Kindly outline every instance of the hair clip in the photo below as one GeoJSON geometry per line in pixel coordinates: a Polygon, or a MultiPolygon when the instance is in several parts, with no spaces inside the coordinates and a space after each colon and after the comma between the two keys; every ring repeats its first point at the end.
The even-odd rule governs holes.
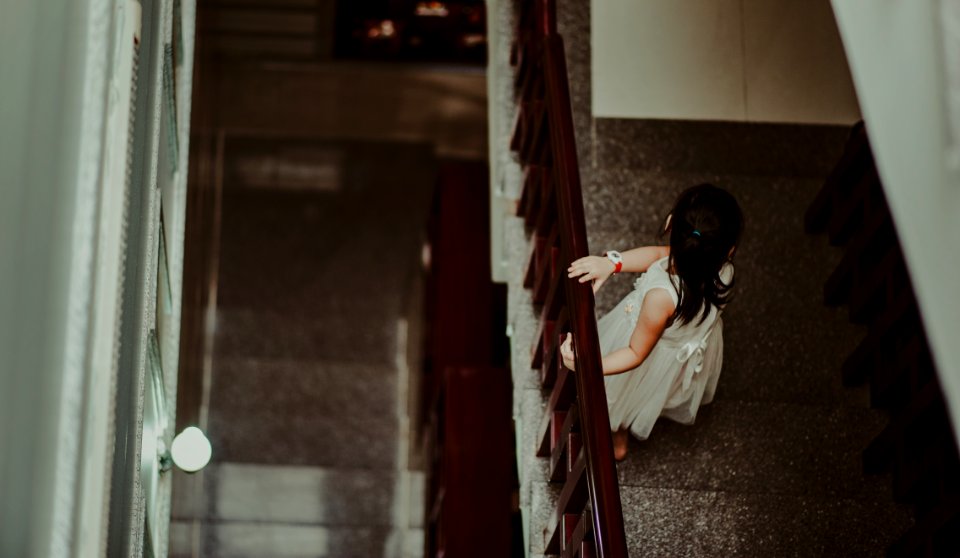
{"type": "Polygon", "coordinates": [[[698,229],[694,229],[692,233],[694,236],[701,237],[701,233],[698,229]]]}

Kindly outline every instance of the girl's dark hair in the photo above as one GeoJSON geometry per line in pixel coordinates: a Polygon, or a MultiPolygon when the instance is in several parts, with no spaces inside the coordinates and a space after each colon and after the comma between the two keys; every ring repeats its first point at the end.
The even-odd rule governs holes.
{"type": "Polygon", "coordinates": [[[711,184],[700,184],[684,191],[678,198],[672,211],[668,229],[669,235],[671,269],[679,276],[678,302],[672,321],[683,324],[692,322],[702,312],[699,323],[706,319],[708,312],[707,304],[720,308],[728,302],[733,283],[725,284],[720,277],[720,272],[738,243],[743,229],[743,214],[735,198],[726,191],[711,184]]]}

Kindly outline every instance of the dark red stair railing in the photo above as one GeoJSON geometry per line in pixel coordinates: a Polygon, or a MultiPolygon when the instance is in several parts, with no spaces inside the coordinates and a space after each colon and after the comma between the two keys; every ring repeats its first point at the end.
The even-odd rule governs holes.
{"type": "Polygon", "coordinates": [[[531,289],[534,304],[540,309],[540,327],[532,357],[532,367],[541,371],[542,388],[550,390],[548,408],[539,432],[537,455],[550,459],[550,481],[563,484],[546,546],[546,555],[627,558],[623,519],[604,388],[592,288],[566,276],[565,269],[571,261],[589,254],[563,42],[557,31],[554,0],[521,1],[518,30],[511,58],[516,69],[516,90],[519,106],[511,143],[524,168],[523,190],[518,210],[532,236],[533,249],[525,275],[524,286],[531,289]],[[576,373],[562,367],[558,350],[559,336],[568,331],[575,335],[576,373]]]}

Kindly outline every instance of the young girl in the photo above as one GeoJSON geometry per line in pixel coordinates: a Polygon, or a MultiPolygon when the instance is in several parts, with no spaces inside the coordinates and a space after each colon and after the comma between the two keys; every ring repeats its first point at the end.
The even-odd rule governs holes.
{"type": "MultiPolygon", "coordinates": [[[[712,401],[721,367],[722,355],[722,324],[720,315],[733,287],[733,267],[731,261],[743,227],[743,217],[738,203],[728,192],[710,184],[701,184],[683,192],[665,221],[663,234],[669,234],[669,245],[637,248],[621,253],[610,251],[602,257],[590,256],[574,261],[568,269],[569,277],[579,277],[580,282],[592,281],[595,292],[610,275],[623,271],[644,273],[635,283],[635,288],[613,310],[598,321],[598,328],[603,371],[616,460],[626,457],[629,432],[641,440],[646,439],[659,415],[684,424],[693,423],[700,405],[712,401]]],[[[566,367],[574,369],[573,338],[568,334],[560,350],[566,367]]]]}

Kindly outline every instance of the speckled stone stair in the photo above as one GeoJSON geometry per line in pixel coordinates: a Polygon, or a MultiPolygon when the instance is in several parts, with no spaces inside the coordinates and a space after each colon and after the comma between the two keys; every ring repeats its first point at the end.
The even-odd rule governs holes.
{"type": "Polygon", "coordinates": [[[881,556],[890,539],[889,524],[899,522],[901,516],[882,502],[839,497],[770,495],[763,493],[624,486],[621,490],[622,505],[631,512],[624,515],[630,555],[636,557],[772,557],[776,556],[817,557],[881,556]]]}
{"type": "MultiPolygon", "coordinates": [[[[195,520],[204,524],[205,541],[197,547],[201,554],[245,558],[314,556],[318,557],[365,558],[372,556],[390,556],[400,558],[423,556],[422,506],[406,515],[415,523],[398,525],[398,492],[405,489],[414,494],[424,489],[423,473],[416,473],[407,480],[390,470],[354,469],[243,463],[220,463],[205,471],[204,482],[206,499],[197,511],[172,518],[171,555],[176,556],[191,556],[196,543],[191,540],[191,525],[195,520]],[[357,522],[357,515],[362,513],[363,521],[357,522]],[[409,482],[409,488],[403,488],[403,482],[409,482]]],[[[189,479],[180,474],[174,482],[187,483],[189,479]]]]}
{"type": "Polygon", "coordinates": [[[174,492],[196,493],[198,510],[175,510],[174,538],[183,551],[172,556],[279,556],[394,557],[423,556],[423,480],[416,442],[406,429],[408,376],[399,358],[417,341],[417,323],[407,317],[420,314],[414,294],[424,221],[430,206],[437,161],[430,146],[303,140],[313,148],[333,150],[341,156],[335,188],[306,190],[245,184],[226,161],[215,331],[211,362],[208,428],[215,457],[203,474],[189,478],[207,484],[174,492]]]}

